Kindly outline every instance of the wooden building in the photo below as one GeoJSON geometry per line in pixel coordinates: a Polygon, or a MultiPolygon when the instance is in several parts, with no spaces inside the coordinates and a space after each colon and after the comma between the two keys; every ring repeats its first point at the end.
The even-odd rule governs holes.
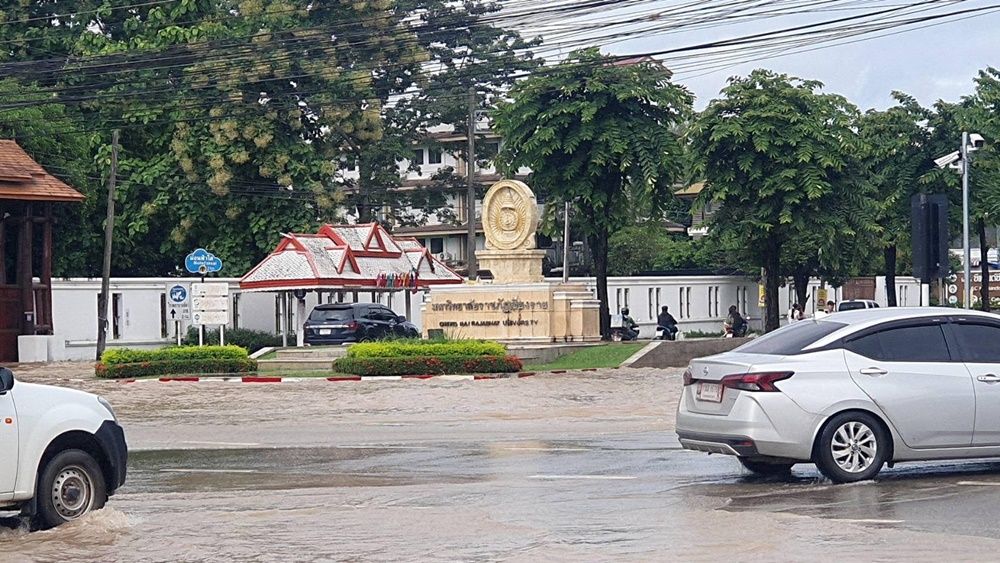
{"type": "Polygon", "coordinates": [[[85,199],[82,194],[48,173],[12,140],[0,140],[0,363],[17,361],[19,335],[53,334],[51,302],[53,203],[76,202],[85,199]]]}

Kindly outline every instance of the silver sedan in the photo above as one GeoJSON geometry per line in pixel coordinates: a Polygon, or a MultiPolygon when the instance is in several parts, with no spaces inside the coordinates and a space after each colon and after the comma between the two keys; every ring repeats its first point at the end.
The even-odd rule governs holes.
{"type": "Polygon", "coordinates": [[[736,456],[748,470],[761,474],[787,473],[795,463],[814,463],[823,474],[837,483],[872,479],[884,465],[905,461],[1000,457],[1000,315],[940,308],[887,308],[836,313],[818,320],[800,321],[756,339],[732,351],[692,361],[684,375],[684,390],[678,406],[677,432],[681,445],[688,449],[736,456]]]}

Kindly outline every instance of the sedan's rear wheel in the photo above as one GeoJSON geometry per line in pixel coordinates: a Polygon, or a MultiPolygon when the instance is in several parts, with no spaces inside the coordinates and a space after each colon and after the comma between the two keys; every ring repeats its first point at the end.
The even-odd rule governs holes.
{"type": "Polygon", "coordinates": [[[780,476],[790,474],[793,463],[771,463],[743,457],[738,458],[743,466],[754,474],[765,476],[780,476]]]}
{"type": "Polygon", "coordinates": [[[816,448],[814,460],[820,472],[835,482],[842,483],[860,481],[875,478],[887,460],[890,438],[878,420],[870,414],[858,412],[850,412],[835,416],[826,425],[820,435],[816,448]]]}

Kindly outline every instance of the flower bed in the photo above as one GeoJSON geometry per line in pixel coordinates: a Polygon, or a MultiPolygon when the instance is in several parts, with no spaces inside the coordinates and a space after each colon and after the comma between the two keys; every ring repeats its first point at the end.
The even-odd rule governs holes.
{"type": "Polygon", "coordinates": [[[203,347],[172,347],[148,350],[126,349],[114,349],[105,351],[100,362],[94,367],[97,377],[114,379],[164,375],[195,374],[239,374],[257,371],[257,362],[249,358],[246,349],[236,346],[205,346],[203,347]]]}
{"type": "Polygon", "coordinates": [[[523,367],[519,357],[504,355],[502,356],[445,356],[437,357],[421,356],[357,358],[349,357],[340,358],[334,362],[334,370],[338,372],[366,376],[429,375],[488,373],[511,373],[520,371],[523,367]]]}
{"type": "Polygon", "coordinates": [[[98,363],[95,368],[96,377],[111,379],[116,379],[168,375],[203,375],[242,374],[256,372],[257,368],[257,361],[249,358],[238,359],[225,358],[216,359],[167,360],[112,364],[98,363]]]}

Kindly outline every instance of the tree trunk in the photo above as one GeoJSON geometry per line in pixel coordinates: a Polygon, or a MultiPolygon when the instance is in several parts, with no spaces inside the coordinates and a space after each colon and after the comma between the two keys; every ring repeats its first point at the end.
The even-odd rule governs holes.
{"type": "Polygon", "coordinates": [[[804,312],[808,298],[808,285],[810,276],[807,271],[793,273],[793,280],[795,288],[796,301],[801,307],[804,312]]]}
{"type": "Polygon", "coordinates": [[[593,259],[597,288],[597,297],[600,302],[600,331],[603,340],[610,340],[610,316],[608,286],[608,236],[605,232],[596,234],[590,237],[591,254],[593,259]]]}
{"type": "Polygon", "coordinates": [[[780,324],[778,301],[778,295],[780,280],[779,270],[780,266],[780,244],[773,237],[768,240],[764,259],[765,277],[765,296],[766,306],[764,330],[769,332],[779,328],[780,324]]]}
{"type": "Polygon", "coordinates": [[[894,244],[884,248],[884,252],[885,272],[884,270],[887,301],[887,307],[894,307],[898,306],[895,283],[895,278],[897,263],[897,248],[894,244]]]}
{"type": "Polygon", "coordinates": [[[989,312],[991,309],[989,287],[990,275],[988,257],[989,246],[987,241],[985,219],[979,218],[977,226],[980,244],[981,266],[982,279],[980,288],[981,308],[984,311],[989,312]]]}

